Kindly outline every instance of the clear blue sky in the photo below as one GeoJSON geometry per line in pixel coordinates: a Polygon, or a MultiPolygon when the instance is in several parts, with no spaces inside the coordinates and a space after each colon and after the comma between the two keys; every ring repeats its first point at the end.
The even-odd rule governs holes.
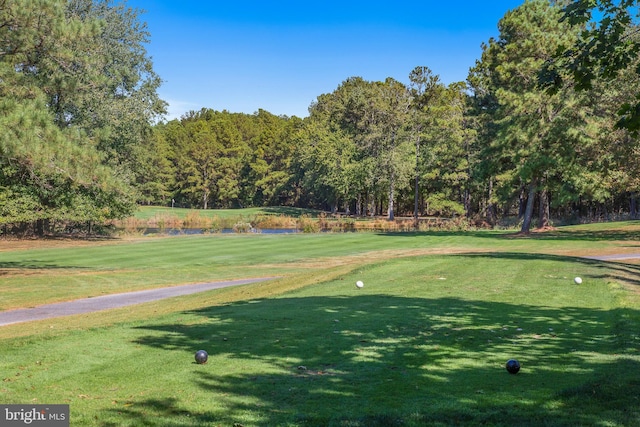
{"type": "Polygon", "coordinates": [[[169,105],[169,119],[203,107],[234,112],[252,113],[261,108],[277,115],[307,117],[309,105],[321,94],[334,91],[347,77],[359,76],[367,80],[383,80],[389,76],[407,84],[410,71],[417,66],[427,66],[446,83],[465,80],[469,69],[481,55],[481,44],[498,35],[497,23],[506,12],[522,4],[525,0],[394,0],[382,2],[370,0],[273,1],[235,0],[127,0],[130,7],[144,10],[140,20],[147,22],[152,37],[147,49],[154,62],[154,69],[165,82],[158,92],[169,105]]]}

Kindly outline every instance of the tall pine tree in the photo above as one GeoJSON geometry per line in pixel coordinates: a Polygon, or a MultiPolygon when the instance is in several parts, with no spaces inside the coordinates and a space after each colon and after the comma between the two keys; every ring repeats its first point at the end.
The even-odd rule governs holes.
{"type": "Polygon", "coordinates": [[[538,75],[546,61],[553,57],[559,46],[572,42],[577,37],[576,30],[567,23],[561,21],[562,11],[547,0],[530,0],[518,8],[508,12],[499,22],[500,35],[483,46],[482,57],[471,71],[470,78],[478,103],[484,106],[479,109],[488,117],[487,126],[493,129],[484,149],[485,170],[492,171],[491,181],[498,196],[506,204],[520,197],[522,201],[522,232],[527,233],[531,228],[535,202],[537,196],[540,215],[538,226],[543,227],[549,223],[548,210],[551,194],[563,199],[562,191],[567,188],[564,184],[584,175],[584,171],[577,167],[576,159],[577,147],[590,143],[589,134],[584,131],[586,124],[584,95],[577,94],[571,87],[563,87],[555,93],[549,93],[538,86],[538,75]]]}

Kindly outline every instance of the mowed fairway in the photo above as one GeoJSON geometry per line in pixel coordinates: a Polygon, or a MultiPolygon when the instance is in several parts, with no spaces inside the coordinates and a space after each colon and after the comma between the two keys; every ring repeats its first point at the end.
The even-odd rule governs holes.
{"type": "Polygon", "coordinates": [[[524,239],[497,232],[388,234],[338,234],[270,236],[204,236],[74,245],[53,242],[47,248],[0,251],[0,308],[6,309],[114,292],[230,278],[282,276],[274,281],[218,290],[99,313],[8,326],[0,329],[0,400],[5,403],[69,403],[72,426],[419,426],[423,425],[558,426],[640,426],[640,268],[633,261],[605,262],[576,257],[586,255],[640,252],[637,222],[603,228],[575,227],[524,239]],[[523,367],[517,375],[508,374],[503,365],[510,358],[517,358],[523,367]],[[210,354],[207,365],[196,365],[193,354],[202,348],[210,354]],[[572,282],[575,275],[583,278],[581,286],[572,282]],[[365,282],[361,290],[354,285],[357,280],[365,282]]]}

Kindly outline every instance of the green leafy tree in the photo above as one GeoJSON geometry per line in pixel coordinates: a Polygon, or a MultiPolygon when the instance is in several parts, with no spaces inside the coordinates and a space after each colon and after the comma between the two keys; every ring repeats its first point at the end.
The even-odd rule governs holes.
{"type": "Polygon", "coordinates": [[[168,200],[171,200],[171,195],[172,191],[175,186],[175,178],[176,174],[174,166],[171,160],[173,157],[173,152],[166,135],[164,131],[166,124],[161,124],[152,129],[152,133],[139,144],[133,147],[133,167],[136,172],[135,176],[136,180],[135,184],[138,194],[138,203],[145,204],[153,204],[166,205],[168,200]]]}
{"type": "Polygon", "coordinates": [[[135,148],[150,135],[150,125],[165,112],[165,103],[158,98],[157,90],[161,83],[160,77],[154,72],[152,62],[144,46],[151,40],[145,22],[140,21],[140,11],[129,7],[124,3],[115,4],[110,0],[69,0],[66,7],[67,19],[83,23],[93,29],[86,37],[72,39],[63,45],[64,49],[75,53],[72,62],[50,67],[54,73],[59,73],[70,82],[63,84],[49,84],[51,77],[39,72],[60,126],[75,126],[86,130],[88,134],[96,139],[99,149],[104,152],[111,163],[130,166],[135,148]]]}
{"type": "Polygon", "coordinates": [[[41,97],[30,101],[4,99],[0,105],[0,189],[1,197],[5,202],[0,210],[0,222],[7,224],[37,222],[39,234],[45,231],[45,225],[53,221],[70,221],[78,223],[94,223],[125,216],[131,213],[134,200],[128,184],[118,179],[109,168],[102,165],[100,154],[76,131],[62,131],[53,124],[51,115],[41,97]]]}
{"type": "Polygon", "coordinates": [[[320,95],[310,108],[310,116],[306,121],[310,136],[305,145],[301,144],[302,159],[306,161],[306,183],[312,183],[320,179],[324,190],[320,191],[313,186],[305,185],[305,189],[310,188],[318,206],[330,206],[336,211],[341,200],[346,207],[354,206],[357,216],[366,213],[366,199],[377,197],[379,188],[375,187],[380,179],[375,170],[375,165],[361,143],[363,107],[369,97],[370,83],[359,77],[353,77],[346,80],[333,92],[320,95]],[[324,174],[324,179],[319,178],[324,174]]]}
{"type": "Polygon", "coordinates": [[[70,93],[79,80],[73,70],[83,59],[82,51],[78,52],[71,47],[84,46],[98,33],[99,22],[91,20],[84,21],[67,15],[66,2],[51,0],[25,1],[17,0],[0,4],[0,36],[3,46],[0,56],[0,197],[4,202],[0,215],[4,224],[36,224],[36,231],[41,234],[54,222],[70,222],[90,224],[130,214],[135,207],[133,195],[128,181],[122,178],[112,169],[102,165],[103,157],[96,148],[95,140],[89,137],[87,129],[80,127],[59,126],[59,120],[63,115],[57,109],[57,98],[53,97],[52,87],[63,87],[70,93]]]}
{"type": "Polygon", "coordinates": [[[200,113],[180,122],[174,121],[167,125],[166,137],[173,148],[173,160],[176,173],[177,193],[185,197],[188,205],[197,205],[206,210],[212,203],[217,206],[228,207],[237,202],[240,191],[239,186],[242,161],[246,154],[246,149],[238,132],[231,121],[228,113],[221,113],[204,109],[200,113]]]}
{"type": "Polygon", "coordinates": [[[385,196],[389,220],[393,220],[395,213],[394,205],[398,190],[408,187],[414,167],[413,157],[414,152],[409,133],[409,124],[410,96],[406,87],[396,80],[389,78],[382,82],[368,82],[359,77],[346,79],[332,94],[321,97],[323,108],[329,108],[326,113],[330,120],[343,135],[353,141],[357,147],[356,158],[360,168],[357,172],[357,182],[361,182],[361,190],[369,200],[370,210],[374,214],[377,210],[375,205],[378,201],[380,207],[384,204],[379,200],[385,196]]]}
{"type": "MultiPolygon", "coordinates": [[[[540,80],[543,85],[556,90],[570,79],[578,90],[591,90],[595,80],[614,80],[620,77],[622,71],[634,66],[636,74],[640,74],[640,68],[637,64],[637,59],[640,52],[640,39],[638,35],[638,10],[639,2],[635,0],[576,0],[572,2],[562,2],[564,6],[562,20],[579,29],[581,33],[577,39],[559,45],[555,57],[549,59],[540,73],[540,80]]],[[[619,120],[616,126],[624,128],[636,133],[640,130],[640,92],[634,91],[634,99],[622,101],[618,106],[619,120]]]]}
{"type": "Polygon", "coordinates": [[[420,210],[447,215],[464,214],[469,194],[468,184],[470,177],[468,156],[470,133],[469,127],[465,125],[468,95],[464,83],[455,83],[447,87],[439,81],[439,76],[433,75],[429,67],[416,67],[409,76],[411,82],[412,108],[413,137],[416,141],[416,166],[414,190],[414,217],[418,217],[420,210]],[[420,204],[419,192],[420,188],[426,193],[420,204]]]}
{"type": "Polygon", "coordinates": [[[439,97],[431,108],[432,124],[427,130],[426,137],[428,142],[425,146],[424,161],[421,166],[423,172],[421,178],[427,193],[425,200],[430,213],[449,216],[466,214],[469,208],[469,199],[470,195],[469,182],[471,178],[471,149],[472,133],[466,123],[467,103],[466,85],[462,83],[453,83],[439,92],[439,97]]]}
{"type": "Polygon", "coordinates": [[[210,125],[215,133],[220,144],[220,152],[216,160],[216,167],[215,200],[217,206],[228,208],[238,205],[241,189],[241,183],[242,179],[241,172],[243,167],[250,152],[249,148],[242,140],[241,135],[228,114],[221,114],[210,125]]]}
{"type": "Polygon", "coordinates": [[[223,207],[266,205],[291,205],[296,197],[292,159],[295,148],[293,136],[301,124],[300,119],[276,116],[263,110],[251,115],[204,109],[199,112],[192,112],[179,121],[175,120],[165,125],[157,126],[160,132],[172,148],[172,159],[176,176],[174,194],[180,203],[191,205],[207,206],[213,205],[223,207]]]}
{"type": "Polygon", "coordinates": [[[408,130],[410,98],[407,88],[398,81],[388,78],[380,87],[380,105],[377,109],[378,116],[377,123],[372,123],[372,131],[373,141],[377,140],[377,144],[381,145],[380,168],[387,175],[388,187],[388,219],[393,221],[395,213],[395,202],[397,190],[407,187],[414,168],[411,159],[413,149],[408,130]]]}
{"type": "MultiPolygon", "coordinates": [[[[583,177],[585,172],[575,167],[576,147],[590,144],[589,135],[584,130],[586,123],[584,104],[585,100],[569,87],[564,87],[553,94],[538,88],[538,75],[545,62],[549,60],[561,45],[571,43],[576,37],[576,31],[568,24],[560,21],[561,9],[545,0],[532,0],[509,12],[499,22],[500,36],[483,46],[482,58],[471,71],[470,79],[478,95],[485,98],[482,102],[490,108],[489,114],[495,127],[495,136],[484,149],[484,160],[492,165],[486,168],[493,171],[498,193],[505,203],[522,193],[526,201],[523,217],[522,232],[529,232],[532,221],[534,204],[537,194],[542,214],[538,225],[542,227],[548,223],[549,195],[553,192],[562,192],[562,183],[583,177]]],[[[567,195],[559,195],[560,200],[567,195]]]]}
{"type": "Polygon", "coordinates": [[[591,1],[579,0],[565,4],[563,20],[581,30],[576,42],[561,45],[554,58],[548,61],[540,74],[540,83],[552,93],[565,84],[573,84],[577,90],[588,93],[593,101],[592,133],[597,133],[601,145],[590,150],[595,156],[588,166],[599,168],[599,173],[594,185],[583,179],[580,183],[586,194],[594,195],[588,199],[602,204],[605,199],[611,200],[617,194],[625,194],[630,200],[629,210],[634,218],[637,214],[636,199],[639,191],[635,163],[627,161],[636,155],[639,149],[637,136],[640,128],[640,62],[637,57],[640,52],[640,35],[638,31],[638,2],[634,0],[595,0],[591,1]]]}
{"type": "Polygon", "coordinates": [[[590,109],[588,131],[597,142],[580,148],[578,160],[581,169],[590,171],[591,179],[581,180],[574,185],[574,192],[582,195],[585,200],[603,206],[614,199],[629,200],[629,211],[632,217],[637,216],[636,198],[640,187],[638,163],[629,159],[636,159],[640,148],[638,138],[629,130],[619,126],[619,105],[632,99],[635,93],[640,93],[640,78],[632,67],[620,71],[618,78],[614,80],[597,79],[592,82],[592,89],[587,91],[590,109]]]}
{"type": "Polygon", "coordinates": [[[245,173],[246,181],[244,185],[245,191],[249,193],[247,197],[252,205],[284,205],[289,204],[292,196],[289,185],[292,178],[291,169],[291,158],[294,148],[291,142],[292,133],[298,124],[298,119],[276,116],[264,110],[260,109],[251,119],[254,124],[253,128],[256,133],[248,140],[250,155],[245,173]]]}
{"type": "Polygon", "coordinates": [[[419,203],[420,205],[420,189],[421,143],[425,138],[425,132],[433,126],[433,119],[432,108],[435,105],[444,86],[439,80],[439,76],[433,74],[429,68],[424,66],[420,66],[413,69],[409,76],[410,83],[409,88],[411,99],[411,118],[413,137],[415,140],[415,153],[416,159],[415,168],[414,191],[414,217],[417,225],[418,218],[420,214],[419,203]]]}
{"type": "Polygon", "coordinates": [[[358,187],[355,177],[358,166],[355,161],[356,149],[355,143],[351,138],[338,128],[332,128],[327,116],[321,113],[329,107],[323,103],[330,101],[328,97],[319,97],[323,99],[315,104],[310,117],[305,121],[303,126],[299,128],[294,137],[297,149],[293,157],[293,167],[298,171],[301,188],[305,191],[305,199],[312,206],[324,209],[330,208],[335,213],[342,205],[345,211],[349,212],[351,202],[355,200],[358,187]]]}

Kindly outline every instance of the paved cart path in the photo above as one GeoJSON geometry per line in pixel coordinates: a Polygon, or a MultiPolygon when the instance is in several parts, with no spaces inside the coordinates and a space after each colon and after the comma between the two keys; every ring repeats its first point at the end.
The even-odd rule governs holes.
{"type": "Polygon", "coordinates": [[[9,310],[0,312],[0,326],[64,316],[87,313],[138,304],[142,303],[221,288],[265,281],[274,279],[276,277],[268,277],[195,284],[169,287],[94,297],[65,302],[49,304],[30,308],[9,310]]]}

